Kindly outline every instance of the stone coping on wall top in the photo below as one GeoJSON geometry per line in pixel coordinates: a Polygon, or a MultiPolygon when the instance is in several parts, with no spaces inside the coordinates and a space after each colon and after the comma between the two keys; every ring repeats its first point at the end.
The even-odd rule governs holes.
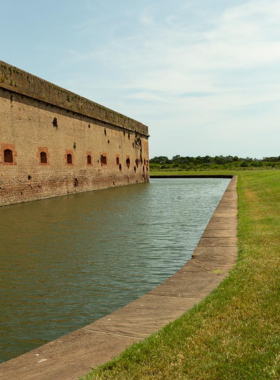
{"type": "Polygon", "coordinates": [[[59,107],[109,124],[114,125],[132,132],[136,132],[149,138],[148,131],[148,127],[137,121],[85,98],[80,96],[65,89],[24,71],[18,68],[8,64],[0,60],[0,87],[7,90],[59,107]]]}
{"type": "Polygon", "coordinates": [[[52,379],[63,380],[75,380],[90,372],[91,368],[102,364],[118,355],[134,342],[138,342],[179,317],[213,291],[227,276],[230,269],[234,266],[237,255],[237,195],[236,188],[237,178],[235,175],[230,182],[207,226],[190,260],[176,273],[150,292],[113,313],[102,318],[91,324],[27,353],[0,365],[0,380],[12,379],[31,380],[48,380],[52,379]]]}

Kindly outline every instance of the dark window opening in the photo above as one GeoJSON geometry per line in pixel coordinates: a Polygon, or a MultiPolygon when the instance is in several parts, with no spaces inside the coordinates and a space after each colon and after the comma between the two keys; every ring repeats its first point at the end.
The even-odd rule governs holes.
{"type": "Polygon", "coordinates": [[[89,130],[91,127],[89,123],[88,126],[89,130]]]}
{"type": "Polygon", "coordinates": [[[134,173],[135,171],[135,174],[137,169],[135,165],[134,167],[134,173]]]}
{"type": "Polygon", "coordinates": [[[105,137],[107,134],[106,127],[105,129],[104,127],[104,131],[105,137]]]}
{"type": "Polygon", "coordinates": [[[87,164],[90,165],[92,164],[92,159],[90,155],[88,155],[87,158],[87,164]]]}
{"type": "Polygon", "coordinates": [[[58,126],[57,118],[55,117],[53,120],[53,126],[57,128],[58,126]]]}
{"type": "Polygon", "coordinates": [[[119,165],[119,169],[121,172],[122,168],[122,165],[120,163],[119,165]]]}
{"type": "Polygon", "coordinates": [[[47,164],[47,154],[45,152],[41,152],[40,155],[40,162],[43,164],[47,164]]]}
{"type": "Polygon", "coordinates": [[[77,187],[78,185],[78,179],[76,178],[74,178],[74,187],[77,187]]]}
{"type": "Polygon", "coordinates": [[[74,142],[73,147],[74,151],[76,148],[76,143],[74,142]]]}
{"type": "Polygon", "coordinates": [[[129,169],[130,165],[130,160],[128,157],[126,160],[126,165],[129,169]]]}
{"type": "Polygon", "coordinates": [[[119,159],[119,157],[116,157],[116,165],[119,165],[120,164],[119,159]]]}
{"type": "Polygon", "coordinates": [[[13,163],[13,154],[12,150],[8,149],[4,150],[4,162],[11,163],[13,163]]]}
{"type": "Polygon", "coordinates": [[[107,165],[107,157],[102,155],[101,154],[100,161],[101,161],[101,165],[107,165]]]}
{"type": "Polygon", "coordinates": [[[28,180],[31,180],[32,179],[31,175],[28,175],[28,180]]]}
{"type": "Polygon", "coordinates": [[[139,166],[139,159],[136,159],[135,162],[138,169],[139,166]]]}
{"type": "Polygon", "coordinates": [[[67,164],[72,164],[72,154],[67,154],[67,164]]]}

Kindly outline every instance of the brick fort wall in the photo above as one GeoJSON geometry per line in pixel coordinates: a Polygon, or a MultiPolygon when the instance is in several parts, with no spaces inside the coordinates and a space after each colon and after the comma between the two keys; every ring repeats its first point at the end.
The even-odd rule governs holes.
{"type": "Polygon", "coordinates": [[[134,184],[149,181],[149,166],[148,129],[145,125],[73,93],[0,61],[0,206],[4,205],[105,188],[129,184],[134,184]]]}

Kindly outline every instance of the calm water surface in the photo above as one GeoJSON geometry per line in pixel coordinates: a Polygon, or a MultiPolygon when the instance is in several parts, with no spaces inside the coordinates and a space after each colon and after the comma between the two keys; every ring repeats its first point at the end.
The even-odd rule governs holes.
{"type": "Polygon", "coordinates": [[[227,179],[152,179],[151,183],[110,189],[0,208],[0,361],[2,362],[26,352],[92,322],[132,301],[152,289],[178,270],[190,257],[203,231],[229,182],[227,179]]]}

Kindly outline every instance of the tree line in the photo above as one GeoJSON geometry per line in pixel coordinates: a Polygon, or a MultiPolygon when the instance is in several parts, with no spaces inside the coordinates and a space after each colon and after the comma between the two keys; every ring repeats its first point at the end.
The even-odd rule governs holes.
{"type": "Polygon", "coordinates": [[[236,156],[225,156],[221,155],[212,157],[208,155],[203,157],[203,156],[192,157],[188,156],[183,156],[177,155],[170,159],[166,156],[158,156],[150,159],[150,166],[151,170],[170,169],[182,169],[186,170],[201,169],[233,169],[250,167],[254,168],[263,167],[271,167],[280,168],[280,156],[276,157],[265,157],[261,159],[253,158],[248,157],[244,158],[236,156]]]}

